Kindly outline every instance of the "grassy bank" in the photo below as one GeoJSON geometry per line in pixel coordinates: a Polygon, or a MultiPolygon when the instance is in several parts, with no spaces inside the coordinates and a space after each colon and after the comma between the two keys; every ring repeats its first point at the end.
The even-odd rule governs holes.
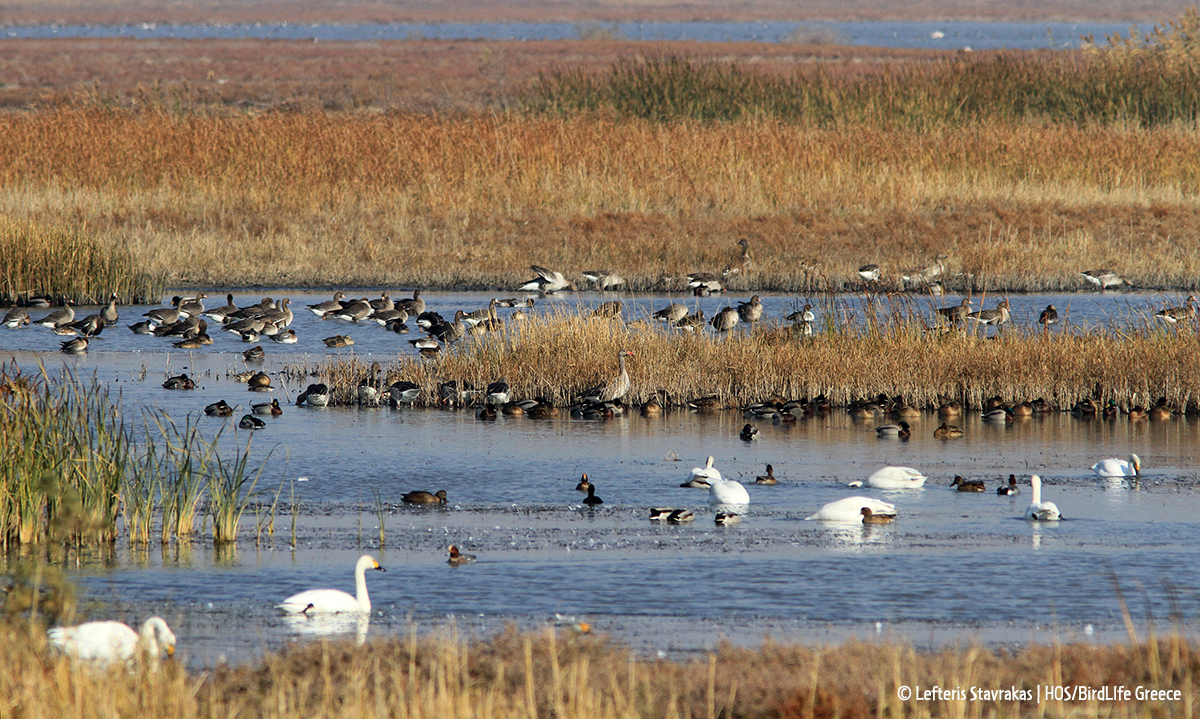
{"type": "Polygon", "coordinates": [[[469,717],[492,718],[711,717],[806,717],[865,717],[1191,716],[1195,709],[1194,678],[1200,668],[1190,643],[1174,635],[1128,646],[1032,646],[1012,652],[973,647],[919,653],[906,645],[851,643],[829,649],[767,644],[757,651],[724,646],[707,656],[684,662],[645,659],[602,637],[552,633],[521,634],[510,630],[488,640],[467,642],[452,636],[372,641],[358,648],[348,642],[312,643],[269,655],[256,665],[192,675],[172,662],[158,672],[87,672],[48,656],[42,633],[0,624],[0,696],[24,718],[145,715],[177,717],[469,717]],[[1178,689],[1180,698],[1167,701],[1124,700],[1115,702],[990,699],[983,700],[903,701],[896,696],[902,686],[1027,691],[1036,698],[1039,685],[1178,689]]]}
{"type": "MultiPolygon", "coordinates": [[[[975,408],[994,395],[1018,402],[1043,398],[1064,411],[1085,396],[1104,403],[1111,399],[1126,409],[1139,404],[1147,407],[1163,395],[1179,410],[1200,403],[1200,371],[1191,359],[1200,348],[1200,338],[1192,327],[1179,333],[1149,324],[1122,336],[1069,332],[1048,334],[1011,327],[993,340],[974,332],[952,332],[936,338],[903,305],[880,305],[874,317],[854,322],[831,321],[819,338],[802,338],[790,328],[739,331],[724,337],[633,328],[618,320],[593,319],[567,314],[534,317],[467,341],[433,359],[404,356],[385,368],[389,383],[403,378],[423,386],[418,404],[436,405],[438,382],[452,380],[482,387],[504,375],[518,399],[544,397],[564,407],[580,392],[617,374],[616,351],[627,348],[636,354],[627,364],[632,383],[625,402],[638,405],[653,397],[675,403],[715,395],[723,407],[740,407],[777,395],[791,399],[825,395],[838,407],[856,399],[899,395],[916,407],[934,408],[949,398],[975,408]]],[[[292,367],[298,382],[305,382],[305,370],[314,371],[333,391],[334,400],[353,404],[358,381],[368,373],[368,363],[337,357],[312,368],[292,367]]],[[[839,317],[836,304],[822,310],[822,317],[839,317]]]]}

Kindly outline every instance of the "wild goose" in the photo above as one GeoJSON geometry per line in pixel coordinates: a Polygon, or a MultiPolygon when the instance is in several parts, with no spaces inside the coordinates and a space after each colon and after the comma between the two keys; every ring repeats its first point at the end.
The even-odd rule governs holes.
{"type": "Polygon", "coordinates": [[[273,324],[278,328],[284,328],[290,325],[294,319],[294,315],[290,307],[290,298],[282,298],[276,307],[265,310],[260,316],[264,321],[265,324],[273,324]]]}
{"type": "Polygon", "coordinates": [[[617,273],[607,270],[589,270],[582,272],[583,277],[592,283],[595,288],[604,291],[623,285],[627,284],[626,280],[617,273]]]}
{"type": "Polygon", "coordinates": [[[970,298],[963,298],[961,304],[937,309],[938,318],[943,319],[952,324],[962,324],[969,314],[969,308],[974,304],[970,298]]]}
{"type": "Polygon", "coordinates": [[[316,304],[308,305],[308,309],[315,315],[322,318],[328,313],[341,310],[343,306],[342,300],[346,297],[345,293],[341,291],[336,291],[333,296],[333,300],[327,300],[316,304]]]}
{"type": "Polygon", "coordinates": [[[119,315],[116,306],[118,299],[117,292],[110,293],[109,303],[101,310],[99,314],[105,325],[115,325],[119,319],[119,315]]]}
{"type": "Polygon", "coordinates": [[[368,303],[374,312],[394,310],[395,306],[394,303],[386,291],[381,293],[381,298],[374,300],[370,300],[368,303]]]}
{"type": "Polygon", "coordinates": [[[857,274],[866,282],[874,282],[878,281],[881,275],[881,269],[879,265],[875,264],[866,264],[858,267],[857,274]]]}
{"type": "Polygon", "coordinates": [[[203,301],[206,297],[206,293],[199,293],[196,297],[181,299],[179,306],[180,313],[192,318],[199,317],[204,311],[203,301]]]}
{"type": "Polygon", "coordinates": [[[29,325],[31,320],[28,310],[24,308],[15,307],[8,310],[0,324],[9,328],[15,328],[24,325],[29,325]]]}
{"type": "Polygon", "coordinates": [[[176,295],[172,300],[172,306],[168,308],[159,308],[151,310],[142,314],[153,322],[159,325],[167,325],[172,324],[178,321],[181,313],[180,306],[182,302],[182,298],[176,295]]]}
{"type": "Polygon", "coordinates": [[[464,313],[461,309],[455,312],[455,318],[453,322],[448,322],[442,321],[430,326],[428,330],[431,335],[437,338],[446,344],[462,339],[467,334],[466,326],[463,320],[464,313]]]}
{"type": "Polygon", "coordinates": [[[340,319],[356,323],[369,317],[373,312],[372,308],[366,298],[353,300],[345,304],[341,310],[333,311],[325,315],[324,318],[329,318],[340,319]]]}
{"type": "Polygon", "coordinates": [[[378,310],[371,314],[369,319],[384,327],[388,327],[394,323],[405,324],[409,315],[404,309],[393,309],[387,310],[378,310]]]}
{"type": "Polygon", "coordinates": [[[232,415],[234,409],[223,399],[217,402],[207,405],[204,410],[206,415],[211,416],[226,417],[232,415]]]}
{"type": "Polygon", "coordinates": [[[413,404],[420,394],[421,390],[420,386],[413,382],[405,380],[400,380],[393,383],[389,388],[389,396],[393,406],[398,406],[402,404],[413,404]]]}
{"type": "Polygon", "coordinates": [[[216,308],[208,309],[203,314],[216,322],[224,322],[227,315],[237,310],[232,293],[228,293],[226,297],[227,301],[225,305],[216,308]]]}
{"type": "Polygon", "coordinates": [[[425,300],[420,297],[420,290],[413,290],[413,298],[394,301],[394,307],[398,309],[403,309],[411,316],[416,317],[422,315],[426,310],[426,305],[425,300]]]}
{"type": "Polygon", "coordinates": [[[947,253],[938,253],[935,258],[933,263],[922,268],[915,269],[911,269],[902,274],[901,278],[903,283],[907,284],[922,285],[929,285],[940,278],[943,274],[945,269],[943,261],[949,257],[947,253]]]}
{"type": "MultiPolygon", "coordinates": [[[[724,291],[722,276],[709,272],[696,272],[687,275],[687,288],[696,292],[713,293],[720,293],[724,291]]],[[[722,275],[728,274],[728,265],[725,271],[722,275]]]]}
{"type": "Polygon", "coordinates": [[[571,286],[561,273],[531,264],[530,269],[535,272],[538,276],[519,286],[516,291],[538,292],[544,295],[548,295],[571,286]]]}
{"type": "Polygon", "coordinates": [[[380,377],[381,367],[378,361],[372,363],[369,371],[358,383],[357,395],[359,404],[366,405],[376,405],[378,402],[384,379],[380,377]]]}
{"type": "Polygon", "coordinates": [[[1079,272],[1088,282],[1099,288],[1099,291],[1103,292],[1109,288],[1126,284],[1126,281],[1119,274],[1108,269],[1096,269],[1079,272]]]}
{"type": "Polygon", "coordinates": [[[259,303],[240,308],[233,312],[227,314],[223,321],[226,325],[243,320],[261,317],[265,312],[275,309],[276,305],[275,301],[269,297],[264,297],[259,303]]]}
{"type": "Polygon", "coordinates": [[[736,244],[741,248],[739,259],[744,269],[751,269],[753,261],[749,248],[748,238],[740,238],[736,244]]]}
{"type": "Polygon", "coordinates": [[[619,364],[619,371],[617,375],[605,384],[592,387],[581,393],[577,402],[607,402],[622,398],[629,390],[631,383],[626,367],[625,357],[634,357],[633,351],[622,349],[617,352],[617,357],[619,364]]]}
{"type": "Polygon", "coordinates": [[[692,332],[700,330],[706,323],[706,318],[703,310],[699,309],[695,313],[687,315],[674,324],[676,327],[683,330],[692,332]]]}
{"type": "Polygon", "coordinates": [[[1011,317],[1008,300],[1004,300],[998,303],[996,307],[969,313],[968,318],[983,325],[994,325],[999,326],[1009,322],[1011,317]]]}
{"type": "Polygon", "coordinates": [[[93,314],[80,319],[66,325],[76,330],[81,334],[87,337],[92,337],[100,334],[106,325],[100,314],[93,314]]]}
{"type": "Polygon", "coordinates": [[[737,314],[741,321],[751,324],[761,319],[763,312],[763,306],[758,295],[753,295],[751,299],[747,302],[741,302],[737,308],[737,314]]]}
{"type": "Polygon", "coordinates": [[[731,307],[726,307],[717,313],[713,318],[710,323],[715,330],[721,333],[725,333],[734,329],[737,325],[739,321],[739,317],[738,312],[731,307]]]}
{"type": "Polygon", "coordinates": [[[673,303],[664,308],[653,313],[653,319],[670,324],[674,324],[680,321],[688,314],[686,305],[677,303],[673,303]]]}
{"type": "Polygon", "coordinates": [[[419,339],[407,340],[411,345],[422,352],[436,352],[440,350],[441,344],[434,338],[428,335],[419,339]]]}
{"type": "Polygon", "coordinates": [[[44,327],[53,328],[61,327],[69,324],[74,321],[75,314],[72,300],[66,300],[63,307],[53,311],[33,323],[44,327]]]}
{"type": "Polygon", "coordinates": [[[310,384],[296,399],[296,406],[306,405],[310,407],[323,407],[328,405],[329,401],[329,393],[327,385],[321,383],[316,384],[310,384]]]}

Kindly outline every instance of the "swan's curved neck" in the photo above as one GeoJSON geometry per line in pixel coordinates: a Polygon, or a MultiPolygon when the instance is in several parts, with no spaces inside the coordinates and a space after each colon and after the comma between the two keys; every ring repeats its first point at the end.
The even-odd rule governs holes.
{"type": "Polygon", "coordinates": [[[356,600],[362,612],[370,612],[371,606],[366,584],[365,573],[366,566],[360,564],[356,569],[355,579],[356,585],[356,600]]]}

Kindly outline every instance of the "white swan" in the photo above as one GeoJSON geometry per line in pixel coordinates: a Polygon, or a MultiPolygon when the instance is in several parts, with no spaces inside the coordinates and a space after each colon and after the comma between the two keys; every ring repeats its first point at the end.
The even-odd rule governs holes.
{"type": "Polygon", "coordinates": [[[311,613],[334,613],[351,612],[370,613],[371,605],[366,586],[365,573],[367,569],[385,571],[374,558],[368,555],[362,555],[357,562],[355,569],[355,579],[357,598],[341,590],[329,589],[316,589],[304,591],[289,597],[276,606],[288,614],[311,613]]]}
{"type": "Polygon", "coordinates": [[[98,662],[131,661],[138,656],[139,651],[145,651],[146,655],[157,661],[164,650],[169,656],[174,654],[176,642],[176,637],[162,618],[156,616],[145,620],[138,633],[123,623],[115,621],[103,621],[91,622],[72,627],[59,627],[48,630],[49,642],[67,655],[81,660],[98,662]]]}
{"type": "Polygon", "coordinates": [[[1098,477],[1134,477],[1140,475],[1141,461],[1137,454],[1131,454],[1129,460],[1112,458],[1101,460],[1090,467],[1098,477]]]}
{"type": "Polygon", "coordinates": [[[888,466],[877,471],[868,478],[867,484],[872,487],[886,489],[918,488],[923,486],[927,478],[917,470],[911,468],[888,466]]]}
{"type": "Polygon", "coordinates": [[[691,471],[686,482],[681,485],[699,488],[706,488],[710,487],[710,480],[714,479],[721,480],[722,476],[720,472],[713,467],[714,460],[714,456],[709,456],[704,467],[695,467],[691,471]]]}
{"type": "Polygon", "coordinates": [[[872,498],[858,496],[854,496],[831,502],[825,505],[813,515],[806,517],[806,521],[814,520],[825,521],[862,523],[863,519],[862,508],[869,508],[874,515],[886,515],[895,516],[896,512],[895,505],[872,498]]]}
{"type": "Polygon", "coordinates": [[[725,505],[729,504],[748,505],[750,501],[748,493],[744,486],[735,480],[728,480],[721,478],[710,478],[710,497],[709,501],[711,505],[725,505]]]}
{"type": "Polygon", "coordinates": [[[1025,518],[1032,521],[1056,521],[1062,518],[1059,510],[1053,502],[1041,502],[1041,481],[1039,475],[1031,475],[1031,503],[1025,514],[1025,518]]]}

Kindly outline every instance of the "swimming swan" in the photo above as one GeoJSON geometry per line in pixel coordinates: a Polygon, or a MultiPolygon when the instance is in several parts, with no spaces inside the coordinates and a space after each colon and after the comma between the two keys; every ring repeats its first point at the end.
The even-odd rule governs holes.
{"type": "Polygon", "coordinates": [[[1131,454],[1129,460],[1112,458],[1101,460],[1090,467],[1098,477],[1134,477],[1140,475],[1141,461],[1137,454],[1131,454]]]}
{"type": "Polygon", "coordinates": [[[873,515],[896,515],[895,505],[875,499],[861,496],[854,496],[831,502],[825,505],[816,513],[806,518],[806,521],[816,520],[821,521],[849,522],[862,523],[864,516],[862,512],[862,508],[869,508],[873,515]]]}
{"type": "Polygon", "coordinates": [[[334,613],[351,612],[370,613],[371,605],[366,586],[365,573],[367,569],[385,571],[374,558],[368,555],[362,555],[355,565],[355,579],[357,598],[341,590],[329,589],[315,589],[297,593],[275,606],[288,614],[311,613],[334,613]]]}
{"type": "Polygon", "coordinates": [[[918,471],[912,468],[887,466],[881,469],[870,476],[867,481],[868,486],[885,489],[921,488],[928,479],[918,471]]]}
{"type": "Polygon", "coordinates": [[[709,501],[711,505],[724,505],[729,504],[748,505],[750,501],[748,493],[744,486],[735,480],[728,480],[718,477],[709,479],[710,487],[710,497],[709,501]]]}
{"type": "Polygon", "coordinates": [[[1041,481],[1039,475],[1031,475],[1031,487],[1032,501],[1025,514],[1025,518],[1032,521],[1056,521],[1062,518],[1059,510],[1053,502],[1041,502],[1041,481]]]}
{"type": "Polygon", "coordinates": [[[48,630],[49,642],[67,655],[80,660],[103,662],[123,661],[128,662],[136,658],[143,649],[150,658],[157,660],[164,650],[170,656],[175,652],[176,638],[164,620],[156,616],[145,620],[138,633],[123,623],[115,621],[103,621],[91,622],[72,627],[59,627],[48,630]]]}

